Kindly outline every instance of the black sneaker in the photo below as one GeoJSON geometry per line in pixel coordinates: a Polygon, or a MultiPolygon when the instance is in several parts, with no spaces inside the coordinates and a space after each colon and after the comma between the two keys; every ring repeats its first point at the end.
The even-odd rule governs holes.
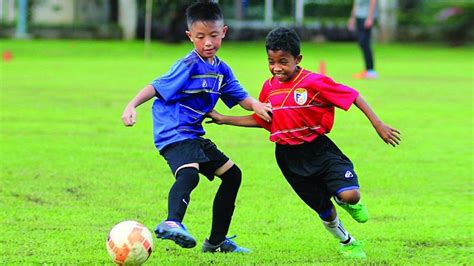
{"type": "Polygon", "coordinates": [[[218,252],[226,253],[230,252],[243,253],[247,253],[251,252],[249,249],[237,246],[238,245],[231,240],[232,239],[236,237],[236,235],[233,236],[225,239],[224,241],[217,245],[212,245],[206,238],[205,240],[202,247],[202,252],[209,252],[213,253],[218,252]]]}

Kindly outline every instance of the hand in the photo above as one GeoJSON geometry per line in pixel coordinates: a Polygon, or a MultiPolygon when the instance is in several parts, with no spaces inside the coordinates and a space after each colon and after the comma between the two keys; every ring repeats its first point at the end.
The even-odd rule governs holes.
{"type": "Polygon", "coordinates": [[[350,32],[351,31],[355,31],[355,19],[356,18],[352,17],[348,20],[347,26],[350,32]]]}
{"type": "Polygon", "coordinates": [[[365,29],[370,29],[373,25],[373,19],[371,18],[366,18],[365,23],[364,21],[364,25],[365,29]]]}
{"type": "Polygon", "coordinates": [[[400,135],[401,134],[399,130],[390,127],[382,122],[381,122],[374,126],[379,136],[383,139],[385,143],[392,145],[394,147],[399,144],[401,140],[400,135]]]}
{"type": "Polygon", "coordinates": [[[267,103],[265,104],[258,101],[254,101],[252,104],[252,108],[255,113],[261,118],[267,122],[270,122],[272,118],[271,119],[272,112],[272,108],[270,103],[267,103]]]}
{"type": "Polygon", "coordinates": [[[122,121],[125,126],[133,126],[136,122],[136,112],[135,107],[126,105],[127,106],[123,112],[122,115],[122,121]]]}
{"type": "Polygon", "coordinates": [[[212,112],[205,113],[207,114],[205,116],[210,118],[212,119],[207,121],[204,123],[210,124],[208,123],[223,124],[223,115],[214,110],[210,111],[212,112]]]}

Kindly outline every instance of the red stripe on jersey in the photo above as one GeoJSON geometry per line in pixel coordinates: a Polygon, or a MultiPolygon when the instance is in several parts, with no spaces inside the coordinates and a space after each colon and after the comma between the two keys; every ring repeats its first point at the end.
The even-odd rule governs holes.
{"type": "Polygon", "coordinates": [[[304,77],[300,79],[301,75],[303,72],[304,71],[299,71],[295,78],[293,79],[292,84],[292,88],[287,95],[283,101],[282,101],[280,106],[283,106],[286,102],[288,98],[292,93],[296,87],[303,79],[309,75],[309,73],[303,76],[304,77]]]}
{"type": "Polygon", "coordinates": [[[358,91],[344,85],[336,83],[329,78],[323,75],[313,73],[304,69],[300,69],[298,73],[293,79],[288,82],[281,83],[275,78],[271,78],[264,83],[259,99],[262,102],[269,102],[272,106],[273,115],[270,124],[255,115],[254,118],[259,124],[270,132],[270,140],[279,144],[296,145],[313,141],[317,136],[328,133],[332,128],[334,120],[334,106],[347,111],[358,96],[358,91]]]}

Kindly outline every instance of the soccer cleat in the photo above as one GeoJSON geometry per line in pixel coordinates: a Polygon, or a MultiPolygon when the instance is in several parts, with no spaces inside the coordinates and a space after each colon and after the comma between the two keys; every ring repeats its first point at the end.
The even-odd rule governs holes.
{"type": "Polygon", "coordinates": [[[184,225],[179,222],[173,221],[163,221],[162,223],[158,224],[155,230],[155,235],[156,233],[157,238],[173,240],[175,243],[184,248],[192,248],[196,245],[196,241],[193,236],[189,234],[184,225]]]}
{"type": "Polygon", "coordinates": [[[360,223],[364,223],[368,221],[368,211],[364,204],[363,203],[359,201],[358,203],[353,205],[342,202],[338,201],[340,200],[335,200],[337,204],[347,211],[351,216],[354,220],[360,223]]]}
{"type": "Polygon", "coordinates": [[[377,72],[373,70],[369,70],[369,71],[366,70],[359,73],[353,75],[353,78],[356,79],[377,79],[378,77],[378,76],[377,72]]]}
{"type": "Polygon", "coordinates": [[[343,257],[351,259],[366,259],[366,254],[363,249],[363,245],[360,241],[354,240],[351,244],[345,245],[341,245],[339,249],[339,253],[342,254],[343,257]]]}
{"type": "Polygon", "coordinates": [[[213,253],[218,252],[226,253],[230,252],[241,253],[247,253],[251,252],[249,249],[237,246],[238,245],[231,240],[232,239],[236,237],[236,235],[233,236],[225,239],[224,241],[217,245],[212,245],[206,238],[205,240],[202,247],[202,252],[209,252],[213,253]]]}

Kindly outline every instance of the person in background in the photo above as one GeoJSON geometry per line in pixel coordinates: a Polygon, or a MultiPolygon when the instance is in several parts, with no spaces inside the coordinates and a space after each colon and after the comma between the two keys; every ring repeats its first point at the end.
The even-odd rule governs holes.
{"type": "Polygon", "coordinates": [[[362,51],[364,59],[365,65],[365,70],[359,73],[353,75],[354,78],[359,79],[376,79],[378,75],[374,67],[374,60],[373,53],[371,45],[371,33],[374,22],[378,15],[377,8],[377,4],[376,0],[355,0],[353,6],[350,18],[348,22],[348,29],[351,31],[356,31],[357,40],[362,51]]]}

